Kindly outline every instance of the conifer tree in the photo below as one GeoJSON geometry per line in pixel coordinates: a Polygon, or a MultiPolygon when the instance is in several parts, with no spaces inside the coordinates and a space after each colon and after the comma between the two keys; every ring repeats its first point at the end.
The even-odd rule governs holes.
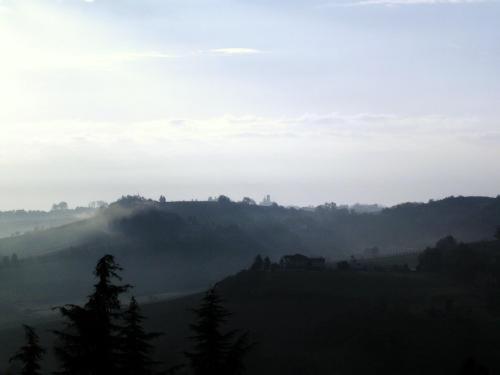
{"type": "Polygon", "coordinates": [[[113,285],[114,280],[122,281],[118,273],[121,269],[112,255],[106,255],[98,261],[94,274],[98,280],[94,287],[94,292],[88,297],[88,301],[84,307],[69,305],[59,309],[62,315],[66,320],[66,329],[62,331],[55,331],[60,345],[56,347],[56,354],[61,363],[61,369],[60,374],[83,375],[113,375],[118,374],[119,353],[120,347],[119,327],[117,321],[121,314],[119,296],[131,287],[127,285],[113,285]]]}
{"type": "Polygon", "coordinates": [[[231,347],[227,354],[226,367],[226,373],[229,375],[242,375],[245,369],[244,364],[244,358],[253,345],[250,341],[248,332],[244,332],[244,333],[240,335],[231,347]]]}
{"type": "Polygon", "coordinates": [[[206,294],[200,307],[194,310],[198,320],[190,326],[194,334],[191,338],[194,342],[194,351],[186,353],[194,375],[235,375],[241,373],[243,369],[243,357],[249,349],[247,334],[242,335],[234,341],[237,331],[232,331],[225,333],[221,332],[222,326],[226,323],[228,318],[231,314],[222,306],[222,300],[219,296],[213,287],[206,294]],[[233,373],[234,368],[239,372],[233,373]]]}
{"type": "Polygon", "coordinates": [[[250,268],[251,271],[259,271],[263,270],[264,266],[264,260],[263,260],[261,255],[260,254],[256,256],[253,263],[250,268]]]}
{"type": "Polygon", "coordinates": [[[154,373],[153,368],[158,363],[152,360],[150,356],[153,347],[149,342],[162,334],[156,333],[146,333],[143,327],[143,322],[145,318],[141,313],[140,307],[135,298],[133,296],[127,310],[123,314],[124,324],[122,328],[122,341],[121,365],[122,369],[120,374],[125,375],[150,375],[154,373]]]}
{"type": "Polygon", "coordinates": [[[39,364],[45,352],[45,350],[40,346],[39,342],[39,338],[34,329],[30,326],[24,325],[26,343],[18,351],[12,358],[11,356],[10,362],[18,362],[22,364],[22,368],[21,375],[41,375],[40,368],[41,370],[40,364],[39,364]]]}
{"type": "Polygon", "coordinates": [[[271,270],[272,266],[272,263],[269,257],[265,257],[263,261],[263,269],[267,271],[271,270]]]}

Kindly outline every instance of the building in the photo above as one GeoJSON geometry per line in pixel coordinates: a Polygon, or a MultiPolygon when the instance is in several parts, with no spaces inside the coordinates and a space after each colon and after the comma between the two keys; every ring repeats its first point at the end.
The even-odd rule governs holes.
{"type": "Polygon", "coordinates": [[[266,195],[260,203],[261,206],[271,206],[275,203],[273,202],[272,202],[269,194],[267,195],[266,195]]]}

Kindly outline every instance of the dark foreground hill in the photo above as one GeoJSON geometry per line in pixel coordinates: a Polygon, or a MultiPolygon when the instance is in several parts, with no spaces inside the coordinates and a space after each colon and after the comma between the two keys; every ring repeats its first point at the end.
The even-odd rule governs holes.
{"type": "MultiPolygon", "coordinates": [[[[272,272],[244,271],[221,282],[217,288],[226,301],[226,305],[234,314],[230,320],[231,327],[248,329],[257,345],[247,360],[248,374],[395,374],[457,374],[463,360],[472,357],[489,368],[492,374],[500,372],[498,353],[500,346],[500,326],[497,318],[487,307],[487,302],[481,291],[438,276],[415,272],[397,273],[390,272],[288,271],[281,270],[272,272]]],[[[193,317],[190,310],[200,302],[201,294],[175,300],[145,305],[143,310],[149,318],[147,325],[150,330],[166,332],[157,342],[156,357],[171,366],[183,362],[183,352],[189,348],[189,325],[193,317]]],[[[22,329],[10,329],[0,332],[0,362],[4,363],[22,339],[22,329]]],[[[52,338],[47,330],[59,324],[55,322],[37,325],[44,344],[50,347],[52,338]]],[[[45,370],[53,370],[54,360],[49,358],[45,364],[45,370]]]]}
{"type": "Polygon", "coordinates": [[[139,296],[174,291],[197,290],[248,266],[256,254],[268,255],[275,261],[283,255],[297,252],[337,259],[359,252],[368,247],[378,246],[381,252],[402,249],[421,249],[450,234],[463,241],[491,238],[495,228],[500,222],[500,198],[464,197],[450,198],[425,204],[405,204],[386,209],[377,214],[359,214],[331,205],[323,205],[312,211],[287,208],[278,206],[264,207],[222,199],[217,202],[176,202],[162,203],[137,197],[125,197],[90,219],[22,236],[0,240],[0,254],[8,256],[15,252],[18,257],[5,259],[0,268],[0,302],[1,322],[52,304],[82,300],[92,281],[88,271],[97,259],[108,253],[114,254],[125,268],[127,280],[138,286],[136,292],[139,296]]]}

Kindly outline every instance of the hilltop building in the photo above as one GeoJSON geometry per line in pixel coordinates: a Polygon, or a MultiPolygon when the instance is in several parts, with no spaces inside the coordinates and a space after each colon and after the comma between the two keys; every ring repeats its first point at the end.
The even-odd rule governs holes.
{"type": "Polygon", "coordinates": [[[273,202],[272,202],[269,194],[267,195],[266,195],[260,203],[261,206],[271,206],[275,203],[273,202]]]}

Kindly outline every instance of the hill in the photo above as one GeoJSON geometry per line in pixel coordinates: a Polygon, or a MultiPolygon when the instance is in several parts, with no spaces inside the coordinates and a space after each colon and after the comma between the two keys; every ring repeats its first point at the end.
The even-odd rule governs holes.
{"type": "Polygon", "coordinates": [[[40,231],[51,228],[60,226],[91,217],[96,212],[96,208],[89,208],[79,207],[74,209],[70,209],[46,211],[28,211],[24,210],[4,211],[0,211],[0,238],[15,236],[35,231],[40,231]]]}
{"type": "Polygon", "coordinates": [[[325,256],[331,260],[344,258],[367,247],[378,246],[382,254],[393,249],[423,249],[450,233],[463,242],[491,238],[495,227],[500,221],[500,198],[463,197],[451,198],[424,204],[405,204],[385,209],[379,213],[356,213],[331,204],[321,206],[313,211],[273,206],[265,207],[223,199],[213,202],[174,202],[162,203],[135,196],[124,198],[99,212],[96,216],[60,227],[0,240],[0,255],[9,256],[16,252],[17,258],[12,260],[6,259],[0,268],[0,281],[6,286],[0,292],[1,322],[46,305],[82,299],[92,280],[87,271],[99,257],[107,253],[116,255],[127,271],[126,276],[132,283],[139,286],[136,293],[142,295],[195,290],[206,287],[212,283],[249,265],[256,254],[268,255],[275,261],[285,254],[296,253],[325,256]]]}
{"type": "MultiPolygon", "coordinates": [[[[485,297],[480,290],[455,282],[449,278],[423,273],[312,271],[288,271],[268,272],[244,271],[221,282],[217,287],[233,314],[228,328],[247,328],[257,345],[247,359],[248,374],[364,374],[369,373],[398,374],[456,374],[463,361],[471,355],[496,374],[500,369],[497,352],[500,342],[500,328],[497,315],[488,310],[485,297]]],[[[193,315],[187,312],[199,303],[201,295],[197,294],[169,301],[144,305],[148,329],[167,333],[157,341],[156,356],[167,364],[177,364],[183,361],[183,351],[189,348],[189,325],[193,315]]],[[[4,364],[8,354],[13,351],[22,338],[21,329],[6,329],[0,335],[0,361],[4,364]]],[[[44,344],[50,346],[52,337],[46,330],[58,326],[56,321],[37,325],[44,344]]],[[[53,361],[49,356],[45,369],[52,369],[53,361]]]]}

